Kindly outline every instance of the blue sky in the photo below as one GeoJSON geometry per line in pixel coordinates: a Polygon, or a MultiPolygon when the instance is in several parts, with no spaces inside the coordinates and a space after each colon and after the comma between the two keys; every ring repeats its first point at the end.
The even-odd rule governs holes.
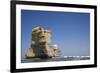
{"type": "Polygon", "coordinates": [[[61,50],[62,54],[62,56],[89,56],[90,54],[90,14],[88,13],[81,13],[77,12],[79,13],[73,12],[60,12],[44,11],[27,10],[21,10],[21,40],[22,44],[21,47],[22,57],[24,57],[24,55],[27,49],[30,48],[31,42],[31,36],[32,28],[36,27],[38,25],[42,27],[51,31],[52,36],[51,41],[52,41],[51,43],[52,45],[56,43],[57,44],[58,44],[61,50]]]}

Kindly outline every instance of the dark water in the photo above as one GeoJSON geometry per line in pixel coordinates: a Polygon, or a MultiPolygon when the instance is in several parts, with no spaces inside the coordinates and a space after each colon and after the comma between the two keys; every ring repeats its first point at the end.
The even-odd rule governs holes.
{"type": "Polygon", "coordinates": [[[21,60],[22,63],[26,63],[35,62],[46,62],[59,61],[69,61],[82,60],[89,60],[91,58],[89,57],[77,57],[79,58],[75,57],[65,57],[67,58],[61,57],[63,58],[59,57],[52,57],[54,58],[46,59],[34,58],[29,59],[25,59],[21,60]]]}

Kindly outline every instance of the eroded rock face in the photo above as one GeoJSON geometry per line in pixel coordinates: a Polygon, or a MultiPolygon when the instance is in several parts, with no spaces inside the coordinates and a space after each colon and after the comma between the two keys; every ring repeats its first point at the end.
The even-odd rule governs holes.
{"type": "MultiPolygon", "coordinates": [[[[31,58],[31,57],[35,58],[33,57],[40,58],[50,58],[54,56],[60,56],[60,49],[55,49],[50,47],[51,45],[50,46],[51,42],[51,32],[48,30],[44,30],[44,28],[38,27],[34,28],[32,30],[32,37],[31,44],[31,48],[29,48],[27,52],[26,57],[31,58]]],[[[58,48],[58,47],[57,46],[57,48],[58,48]]]]}
{"type": "Polygon", "coordinates": [[[29,48],[27,51],[26,55],[27,59],[29,57],[30,58],[31,57],[35,57],[35,54],[33,48],[29,48]]]}

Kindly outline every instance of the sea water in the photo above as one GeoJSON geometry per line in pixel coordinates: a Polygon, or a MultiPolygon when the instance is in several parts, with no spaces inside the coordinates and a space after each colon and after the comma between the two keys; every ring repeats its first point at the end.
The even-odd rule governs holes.
{"type": "Polygon", "coordinates": [[[37,62],[46,62],[59,61],[68,61],[81,60],[89,60],[91,58],[89,57],[55,57],[47,59],[34,58],[27,59],[27,58],[22,59],[21,62],[24,63],[37,62]]]}

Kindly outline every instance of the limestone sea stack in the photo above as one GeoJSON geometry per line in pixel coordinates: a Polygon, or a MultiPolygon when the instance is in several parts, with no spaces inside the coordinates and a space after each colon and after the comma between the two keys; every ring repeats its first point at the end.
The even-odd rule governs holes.
{"type": "Polygon", "coordinates": [[[46,30],[43,28],[39,26],[34,28],[33,27],[32,32],[31,45],[29,49],[28,49],[26,54],[26,58],[42,58],[40,59],[45,58],[59,57],[61,56],[61,51],[58,46],[57,44],[52,46],[51,44],[50,46],[51,42],[51,31],[50,30],[46,30]]]}

